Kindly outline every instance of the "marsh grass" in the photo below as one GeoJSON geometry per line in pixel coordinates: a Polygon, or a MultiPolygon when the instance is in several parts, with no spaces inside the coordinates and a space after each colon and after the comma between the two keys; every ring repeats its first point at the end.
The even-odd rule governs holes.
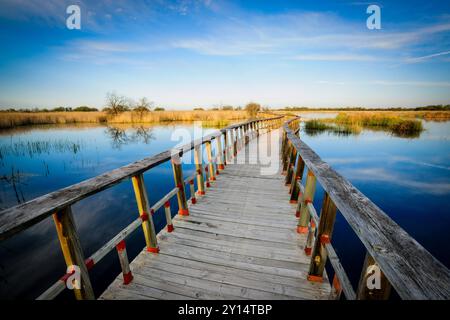
{"type": "Polygon", "coordinates": [[[335,123],[340,125],[359,126],[368,128],[375,127],[384,128],[398,135],[406,135],[423,131],[422,123],[420,120],[403,118],[399,116],[380,113],[369,113],[355,113],[351,114],[343,113],[339,113],[337,117],[334,120],[335,123]]]}
{"type": "Polygon", "coordinates": [[[331,119],[322,119],[320,120],[314,119],[305,122],[304,129],[308,135],[315,135],[322,132],[330,132],[336,135],[342,135],[359,134],[362,129],[359,125],[348,125],[346,124],[342,125],[338,125],[331,122],[331,119]]]}
{"type": "Polygon", "coordinates": [[[391,113],[379,112],[361,112],[357,113],[353,112],[346,113],[340,112],[335,119],[319,119],[310,120],[305,123],[305,131],[308,133],[321,132],[326,131],[338,134],[359,134],[363,128],[374,130],[380,130],[387,131],[397,136],[406,137],[418,137],[423,130],[423,128],[421,120],[404,117],[391,113]]]}
{"type": "Polygon", "coordinates": [[[118,115],[112,116],[102,112],[41,112],[37,113],[13,112],[0,112],[0,129],[6,129],[29,125],[60,124],[93,123],[109,123],[113,124],[128,123],[158,123],[181,122],[202,121],[204,126],[225,126],[233,122],[246,120],[248,116],[245,111],[227,110],[197,110],[193,111],[169,111],[147,112],[143,114],[135,112],[124,112],[118,115]]]}

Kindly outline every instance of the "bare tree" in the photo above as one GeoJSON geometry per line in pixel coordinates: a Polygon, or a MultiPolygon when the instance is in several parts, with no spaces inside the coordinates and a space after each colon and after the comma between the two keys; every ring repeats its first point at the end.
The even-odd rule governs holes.
{"type": "Polygon", "coordinates": [[[245,106],[245,110],[246,110],[250,118],[254,118],[256,115],[261,109],[261,105],[257,103],[251,102],[245,106]]]}
{"type": "Polygon", "coordinates": [[[115,115],[116,115],[125,111],[129,110],[129,102],[127,98],[125,96],[119,95],[115,92],[108,92],[106,95],[106,104],[108,106],[104,109],[109,113],[115,115]]]}
{"type": "Polygon", "coordinates": [[[153,106],[153,102],[149,101],[146,97],[143,97],[139,99],[139,100],[136,104],[133,110],[133,111],[137,113],[140,119],[142,119],[145,114],[151,111],[151,110],[153,106]]]}

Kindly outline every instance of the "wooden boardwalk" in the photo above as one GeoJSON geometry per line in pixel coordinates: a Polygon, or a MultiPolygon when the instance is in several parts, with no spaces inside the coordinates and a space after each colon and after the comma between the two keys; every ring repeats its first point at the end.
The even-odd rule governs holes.
{"type": "MultiPolygon", "coordinates": [[[[173,221],[175,230],[169,234],[165,229],[158,234],[159,254],[151,254],[144,249],[130,264],[134,280],[125,286],[121,273],[99,299],[328,299],[331,289],[325,275],[323,283],[312,282],[307,280],[311,258],[303,253],[307,235],[296,233],[297,220],[295,216],[296,205],[289,203],[288,187],[284,185],[284,176],[279,172],[273,176],[261,175],[261,164],[229,164],[207,191],[206,195],[198,199],[197,204],[189,206],[189,216],[176,216],[173,221]]],[[[250,163],[255,163],[257,138],[248,144],[250,163]]],[[[242,154],[246,151],[242,149],[238,152],[242,154]]]]}
{"type": "Polygon", "coordinates": [[[81,286],[73,290],[76,299],[331,299],[363,300],[388,299],[393,288],[401,299],[450,300],[450,270],[433,256],[374,203],[318,156],[299,136],[299,117],[294,117],[283,123],[284,115],[270,118],[262,118],[231,125],[179,147],[167,150],[4,210],[0,214],[0,242],[16,235],[51,216],[54,222],[64,259],[68,268],[54,283],[38,296],[38,300],[53,299],[66,290],[78,266],[81,286]],[[84,255],[71,207],[82,200],[129,179],[132,181],[138,212],[137,218],[88,257],[84,255]],[[365,248],[366,253],[357,287],[353,286],[333,245],[333,230],[337,213],[343,217],[365,248]],[[153,204],[149,204],[143,173],[169,161],[172,165],[174,188],[153,204]],[[89,272],[109,253],[116,250],[122,271],[100,297],[95,296],[89,272]],[[126,239],[138,229],[144,233],[145,248],[130,264],[126,251],[126,239]],[[181,158],[193,151],[196,170],[188,178],[183,175],[181,158]],[[156,234],[152,215],[164,206],[166,226],[160,233],[156,234]],[[313,204],[317,184],[323,189],[322,205],[313,204]],[[172,220],[170,200],[177,197],[179,214],[172,220]],[[326,263],[333,271],[333,280],[328,279],[325,269],[326,263]],[[265,163],[269,159],[276,164],[269,167],[257,161],[258,156],[265,163]],[[379,279],[379,287],[369,286],[375,276],[379,279]],[[205,152],[207,160],[202,162],[201,156],[205,152]],[[191,200],[185,196],[188,187],[191,200]]]}

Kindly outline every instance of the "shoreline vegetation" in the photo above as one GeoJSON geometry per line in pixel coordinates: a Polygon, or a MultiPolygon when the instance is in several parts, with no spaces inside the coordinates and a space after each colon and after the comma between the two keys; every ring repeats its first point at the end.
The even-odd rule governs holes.
{"type": "Polygon", "coordinates": [[[340,112],[335,118],[329,119],[312,119],[305,122],[305,129],[307,132],[312,134],[326,131],[336,134],[348,135],[349,134],[359,134],[363,129],[378,130],[382,130],[387,131],[396,136],[407,137],[417,137],[424,129],[421,120],[417,119],[420,115],[415,115],[414,119],[409,115],[404,115],[402,116],[397,113],[389,112],[362,112],[346,113],[340,112]]]}
{"type": "Polygon", "coordinates": [[[84,106],[73,109],[60,107],[52,110],[38,109],[28,110],[24,109],[18,110],[12,109],[0,110],[0,129],[8,129],[34,125],[97,124],[159,124],[164,123],[202,121],[204,126],[226,126],[234,122],[242,121],[259,116],[267,116],[275,114],[293,115],[304,113],[338,113],[335,119],[319,119],[306,121],[305,128],[310,131],[314,130],[321,131],[332,131],[339,134],[359,133],[363,127],[375,130],[386,130],[398,135],[405,135],[422,132],[423,128],[420,120],[433,121],[450,121],[450,106],[432,106],[409,109],[401,108],[375,109],[351,108],[347,109],[341,108],[292,108],[274,109],[262,108],[258,103],[250,103],[243,108],[239,107],[226,106],[212,109],[194,108],[194,110],[181,110],[167,111],[160,107],[153,108],[149,107],[147,102],[142,101],[137,107],[111,112],[111,109],[99,111],[97,109],[84,106]]]}

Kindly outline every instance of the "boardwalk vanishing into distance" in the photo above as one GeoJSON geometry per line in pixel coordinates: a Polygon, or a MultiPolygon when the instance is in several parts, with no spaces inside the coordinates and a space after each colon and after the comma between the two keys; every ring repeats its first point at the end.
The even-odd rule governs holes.
{"type": "MultiPolygon", "coordinates": [[[[262,175],[261,164],[255,164],[257,159],[257,142],[264,148],[266,136],[262,135],[238,151],[237,157],[248,154],[246,164],[235,164],[229,163],[207,190],[206,195],[199,198],[194,205],[189,205],[189,216],[179,215],[173,220],[174,232],[163,230],[158,234],[159,255],[150,254],[144,249],[130,265],[134,279],[129,285],[124,285],[122,275],[118,276],[108,289],[102,294],[101,299],[299,299],[327,299],[330,294],[330,286],[327,281],[320,283],[307,281],[310,259],[305,253],[306,234],[296,233],[297,220],[295,216],[296,205],[289,202],[289,190],[280,171],[273,175],[262,175]]],[[[267,154],[266,149],[259,152],[267,154]]],[[[279,168],[279,161],[275,165],[279,168]]]]}
{"type": "Polygon", "coordinates": [[[341,299],[388,299],[393,288],[402,299],[450,299],[450,271],[348,181],[337,173],[299,138],[299,118],[275,116],[233,125],[176,149],[166,151],[0,212],[0,240],[4,240],[49,217],[53,217],[67,266],[75,266],[80,269],[65,274],[37,298],[42,299],[53,299],[66,289],[66,284],[77,271],[81,276],[81,288],[73,290],[77,299],[341,299]],[[102,191],[127,179],[132,180],[137,206],[136,219],[89,257],[84,256],[70,206],[85,198],[102,191]],[[367,251],[358,286],[353,287],[332,245],[333,226],[337,214],[342,214],[367,251]],[[149,203],[143,173],[167,161],[172,161],[174,188],[154,204],[149,203]],[[88,272],[113,249],[117,252],[122,272],[99,297],[95,297],[88,272]],[[126,249],[126,238],[139,229],[145,233],[145,247],[133,261],[129,262],[126,249]],[[182,158],[189,150],[194,153],[196,172],[188,177],[183,176],[182,158]],[[152,216],[163,206],[167,226],[156,235],[152,216]],[[325,192],[321,209],[316,211],[313,201],[319,183],[325,192]],[[168,200],[178,197],[177,215],[168,200]],[[271,164],[261,160],[269,154],[273,155],[271,164]],[[333,275],[329,278],[325,269],[327,263],[333,275]],[[208,158],[202,159],[203,150],[208,158]],[[367,283],[377,283],[375,288],[367,283]]]}

